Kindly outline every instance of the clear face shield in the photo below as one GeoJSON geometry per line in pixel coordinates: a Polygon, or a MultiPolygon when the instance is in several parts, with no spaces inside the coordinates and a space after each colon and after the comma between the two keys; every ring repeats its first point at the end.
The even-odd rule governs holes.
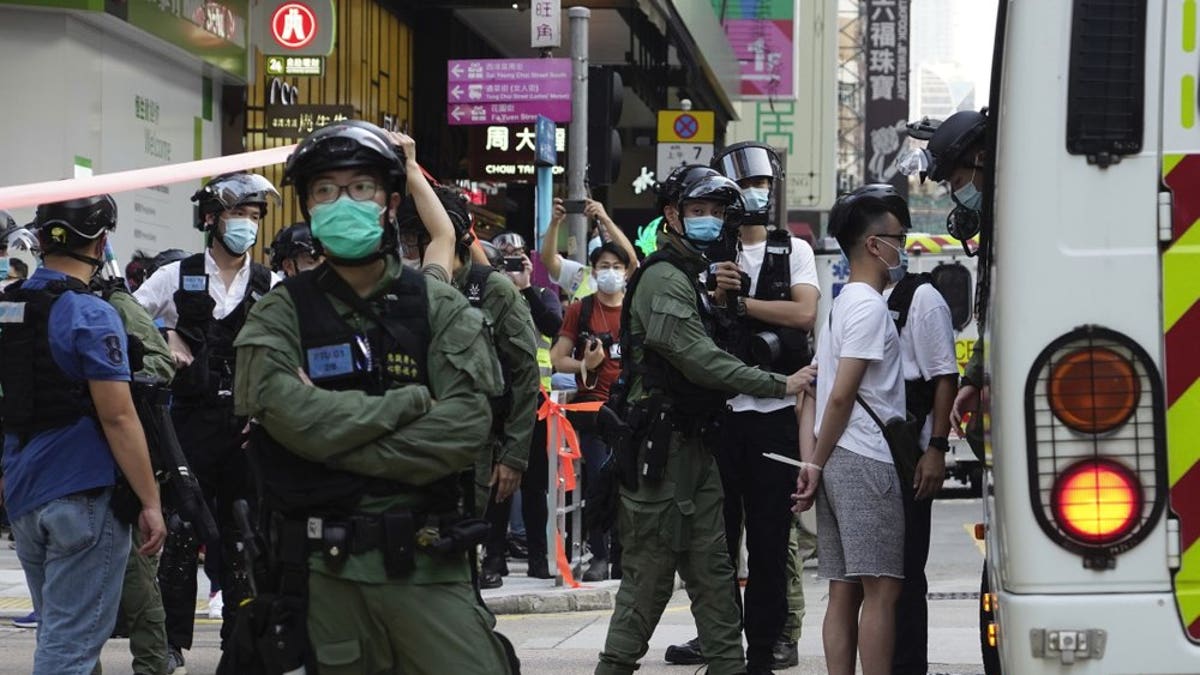
{"type": "Polygon", "coordinates": [[[250,203],[266,203],[273,202],[276,206],[282,202],[281,197],[274,185],[264,177],[256,174],[240,174],[216,180],[205,188],[222,206],[226,210],[231,209],[241,204],[250,203]]]}
{"type": "Polygon", "coordinates": [[[757,224],[766,225],[771,219],[772,206],[778,201],[776,188],[782,177],[781,167],[777,157],[772,151],[765,147],[751,145],[734,148],[717,159],[715,168],[723,175],[738,183],[761,182],[762,179],[768,179],[768,185],[764,187],[747,185],[741,189],[744,200],[744,224],[757,224]]]}

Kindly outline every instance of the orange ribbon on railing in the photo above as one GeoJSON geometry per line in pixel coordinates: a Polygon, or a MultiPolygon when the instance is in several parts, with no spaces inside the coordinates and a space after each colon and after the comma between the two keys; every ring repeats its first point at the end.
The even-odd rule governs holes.
{"type": "MultiPolygon", "coordinates": [[[[582,458],[577,433],[566,414],[568,411],[581,412],[597,412],[603,404],[602,401],[562,404],[553,401],[549,393],[542,386],[541,390],[544,401],[538,412],[538,419],[547,421],[547,452],[550,458],[557,457],[565,491],[576,490],[577,482],[573,461],[582,458]],[[549,444],[557,444],[558,448],[551,448],[549,444]]],[[[562,531],[555,530],[555,550],[557,567],[565,583],[572,588],[580,587],[579,582],[575,580],[565,550],[562,531]]]]}

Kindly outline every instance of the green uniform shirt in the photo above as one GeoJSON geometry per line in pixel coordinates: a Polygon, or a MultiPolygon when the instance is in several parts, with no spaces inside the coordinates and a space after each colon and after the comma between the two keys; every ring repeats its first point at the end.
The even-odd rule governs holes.
{"type": "MultiPolygon", "coordinates": [[[[501,385],[495,354],[485,332],[482,314],[470,307],[463,295],[446,284],[427,278],[428,319],[431,335],[427,358],[428,386],[411,385],[394,388],[377,397],[361,391],[331,391],[305,384],[298,375],[303,363],[296,310],[289,292],[277,288],[256,303],[236,341],[237,355],[235,406],[238,414],[254,417],[274,439],[299,457],[337,469],[420,487],[470,469],[490,432],[491,418],[488,397],[499,394],[501,385]]],[[[310,570],[358,582],[442,583],[470,579],[466,556],[436,558],[418,550],[415,571],[403,580],[388,580],[381,550],[351,556],[335,574],[318,553],[310,557],[310,570]]],[[[358,509],[375,514],[392,508],[421,507],[414,494],[362,498],[358,509]]],[[[338,299],[328,296],[341,317],[359,330],[374,324],[338,299]]],[[[380,296],[401,273],[400,264],[389,258],[385,273],[369,297],[380,296]]]]}
{"type": "Polygon", "coordinates": [[[108,299],[109,304],[116,310],[128,334],[137,338],[143,343],[145,352],[143,369],[139,372],[169,383],[175,375],[174,361],[167,343],[155,325],[150,315],[136,300],[131,293],[116,290],[108,299]]]}
{"type": "MultiPolygon", "coordinates": [[[[663,357],[692,383],[704,388],[732,393],[742,393],[758,397],[782,398],[785,394],[786,376],[751,367],[719,348],[705,330],[696,302],[695,284],[684,271],[667,261],[652,265],[644,271],[633,296],[627,295],[625,301],[630,303],[630,334],[643,336],[642,347],[633,349],[633,357],[637,363],[643,362],[643,349],[651,349],[663,357]]],[[[641,377],[634,377],[630,389],[630,401],[644,398],[641,377]]]]}
{"type": "MultiPolygon", "coordinates": [[[[506,374],[511,392],[511,403],[498,438],[496,452],[492,460],[522,472],[527,468],[536,414],[537,394],[539,390],[539,368],[537,358],[537,338],[528,305],[513,283],[502,274],[489,274],[483,296],[481,309],[490,327],[496,352],[508,365],[509,370],[506,374]]],[[[466,287],[471,267],[465,264],[454,274],[453,285],[461,291],[466,287]]]]}

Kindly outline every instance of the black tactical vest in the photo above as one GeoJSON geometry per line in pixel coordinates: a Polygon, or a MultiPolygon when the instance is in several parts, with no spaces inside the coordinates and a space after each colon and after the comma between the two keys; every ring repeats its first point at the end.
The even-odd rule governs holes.
{"type": "MultiPolygon", "coordinates": [[[[758,334],[769,333],[774,335],[781,347],[781,357],[774,362],[761,367],[768,371],[789,375],[810,363],[813,357],[808,333],[797,328],[776,326],[747,317],[742,320],[744,330],[739,332],[735,354],[747,363],[754,364],[758,361],[752,357],[751,342],[758,334]]],[[[791,300],[791,288],[794,282],[791,278],[790,259],[792,244],[790,233],[783,229],[775,229],[768,233],[763,260],[755,286],[754,299],[768,301],[791,300]]]]}
{"type": "Polygon", "coordinates": [[[240,304],[223,319],[213,318],[214,302],[208,292],[209,277],[205,269],[205,253],[199,253],[184,259],[180,262],[179,285],[174,297],[179,318],[175,329],[181,334],[203,344],[191,365],[181,370],[173,387],[175,395],[184,405],[217,397],[219,393],[232,391],[235,358],[234,341],[255,302],[271,289],[271,272],[265,267],[251,261],[250,276],[244,296],[240,304]]]}
{"type": "MultiPolygon", "coordinates": [[[[69,378],[53,360],[48,332],[51,307],[65,292],[89,293],[88,286],[75,279],[50,282],[42,290],[27,290],[23,288],[24,282],[16,282],[0,296],[0,381],[4,394],[2,408],[4,431],[24,435],[31,435],[72,424],[82,417],[95,414],[86,382],[69,378]]],[[[120,350],[119,343],[111,347],[120,350]]]]}
{"type": "MultiPolygon", "coordinates": [[[[490,317],[484,316],[489,334],[489,338],[494,345],[503,380],[503,389],[501,395],[489,398],[489,403],[493,416],[492,430],[495,435],[502,433],[507,418],[512,408],[512,363],[496,339],[490,317]]],[[[488,265],[472,264],[468,271],[465,288],[460,289],[470,305],[482,312],[490,276],[500,273],[488,265]]]]}
{"type": "MultiPolygon", "coordinates": [[[[362,332],[342,319],[327,294],[348,298],[353,292],[333,269],[325,265],[283,281],[282,285],[294,302],[300,334],[303,367],[316,387],[336,391],[358,390],[377,396],[392,388],[415,384],[428,385],[427,357],[431,336],[424,276],[405,267],[400,277],[382,294],[359,302],[368,304],[378,319],[373,327],[362,332]]],[[[263,481],[265,507],[292,517],[347,515],[352,512],[363,495],[423,494],[430,511],[447,512],[457,507],[458,491],[454,476],[422,488],[332,469],[325,465],[305,460],[282,446],[259,428],[255,443],[263,481]]]]}
{"type": "Polygon", "coordinates": [[[644,392],[664,394],[672,405],[676,415],[695,418],[709,418],[724,409],[728,393],[702,387],[693,383],[666,359],[653,350],[643,347],[644,335],[632,335],[630,312],[640,281],[645,271],[655,264],[668,263],[680,269],[691,281],[695,294],[697,310],[708,336],[714,335],[715,324],[704,290],[700,283],[697,271],[690,270],[684,259],[669,247],[653,253],[644,260],[629,281],[622,309],[621,352],[626,358],[622,359],[621,394],[627,393],[632,377],[641,377],[644,392]],[[642,355],[641,363],[636,363],[634,347],[639,349],[642,355]]]}

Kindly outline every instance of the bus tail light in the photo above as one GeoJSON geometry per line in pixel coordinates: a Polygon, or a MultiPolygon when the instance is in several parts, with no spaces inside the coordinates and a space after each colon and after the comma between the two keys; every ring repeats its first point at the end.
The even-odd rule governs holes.
{"type": "Polygon", "coordinates": [[[1165,507],[1166,483],[1162,380],[1150,356],[1128,336],[1103,328],[1085,325],[1053,341],[1036,359],[1026,383],[1026,428],[1030,489],[1035,515],[1044,532],[1059,545],[1082,556],[1085,567],[1103,569],[1114,567],[1117,555],[1137,545],[1149,534],[1165,507]]]}

